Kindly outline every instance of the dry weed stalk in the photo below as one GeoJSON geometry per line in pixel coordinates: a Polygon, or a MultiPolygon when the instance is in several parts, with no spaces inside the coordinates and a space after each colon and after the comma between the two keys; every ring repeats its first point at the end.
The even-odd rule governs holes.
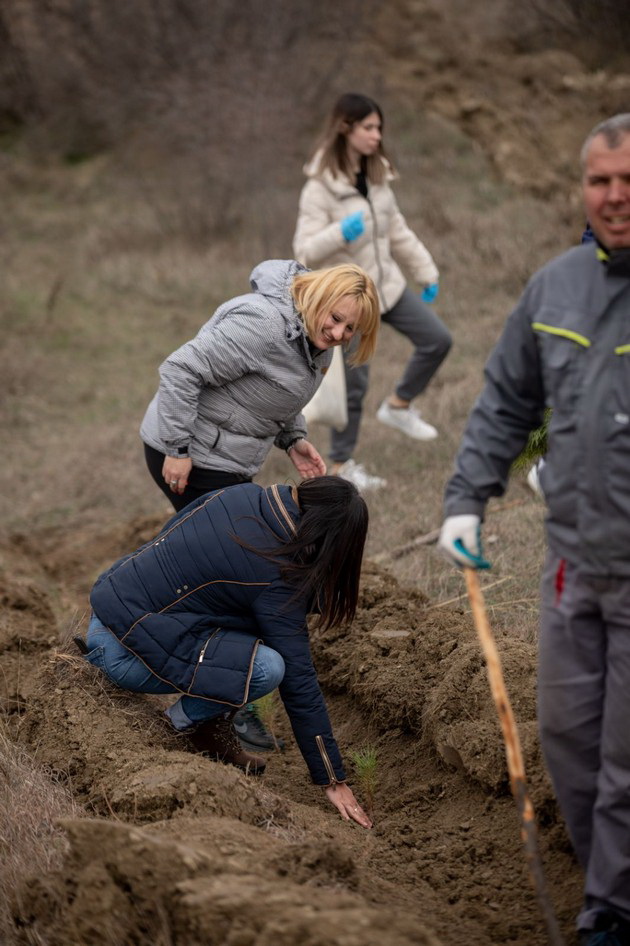
{"type": "MultiPolygon", "coordinates": [[[[453,597],[436,603],[427,607],[427,610],[432,610],[453,604],[461,599],[466,597],[466,593],[463,592],[453,597]]],[[[508,581],[512,580],[513,576],[508,575],[484,586],[484,591],[487,591],[494,587],[496,587],[508,581]]]]}

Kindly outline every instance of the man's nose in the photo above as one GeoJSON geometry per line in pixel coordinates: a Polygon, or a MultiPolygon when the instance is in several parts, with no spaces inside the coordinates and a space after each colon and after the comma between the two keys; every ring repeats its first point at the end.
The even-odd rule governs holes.
{"type": "Polygon", "coordinates": [[[629,189],[626,183],[614,177],[610,182],[607,195],[608,201],[612,203],[620,203],[627,199],[629,194],[629,189]]]}

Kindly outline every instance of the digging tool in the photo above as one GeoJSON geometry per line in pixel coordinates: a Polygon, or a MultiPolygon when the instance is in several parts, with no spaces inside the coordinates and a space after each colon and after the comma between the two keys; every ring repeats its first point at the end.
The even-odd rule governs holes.
{"type": "Polygon", "coordinates": [[[499,654],[488,620],[478,576],[476,569],[465,567],[464,571],[467,590],[476,629],[485,659],[488,677],[492,694],[497,710],[505,744],[508,769],[512,794],[517,805],[526,857],[536,894],[546,925],[549,943],[553,946],[565,946],[547,890],[539,848],[533,807],[527,789],[520,739],[504,681],[499,654]]]}

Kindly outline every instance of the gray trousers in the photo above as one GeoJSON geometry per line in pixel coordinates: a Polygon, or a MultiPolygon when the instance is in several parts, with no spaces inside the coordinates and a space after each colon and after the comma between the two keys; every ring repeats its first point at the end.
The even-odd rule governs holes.
{"type": "MultiPolygon", "coordinates": [[[[430,306],[422,302],[419,296],[407,288],[397,303],[380,318],[407,337],[414,344],[414,350],[401,379],[395,389],[396,394],[402,399],[410,401],[424,390],[449,351],[452,343],[449,331],[430,306]]],[[[352,457],[357,442],[364,398],[368,388],[369,374],[369,365],[349,366],[348,360],[353,350],[352,346],[344,354],[348,412],[348,424],[341,433],[332,429],[330,457],[332,461],[342,463],[352,457]]]]}
{"type": "Polygon", "coordinates": [[[578,920],[579,928],[592,929],[596,913],[608,907],[630,922],[630,579],[616,578],[599,579],[581,574],[578,566],[565,563],[550,551],[547,556],[542,581],[541,633],[539,647],[538,711],[542,750],[578,860],[585,871],[585,907],[578,920]]]}

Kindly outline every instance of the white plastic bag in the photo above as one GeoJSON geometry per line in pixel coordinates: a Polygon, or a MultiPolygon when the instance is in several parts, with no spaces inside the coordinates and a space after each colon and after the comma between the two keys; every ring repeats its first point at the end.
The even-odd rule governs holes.
{"type": "Polygon", "coordinates": [[[307,424],[322,423],[341,431],[347,426],[348,420],[344,362],[341,347],[334,347],[332,362],[320,386],[311,400],[302,410],[307,424]]]}

